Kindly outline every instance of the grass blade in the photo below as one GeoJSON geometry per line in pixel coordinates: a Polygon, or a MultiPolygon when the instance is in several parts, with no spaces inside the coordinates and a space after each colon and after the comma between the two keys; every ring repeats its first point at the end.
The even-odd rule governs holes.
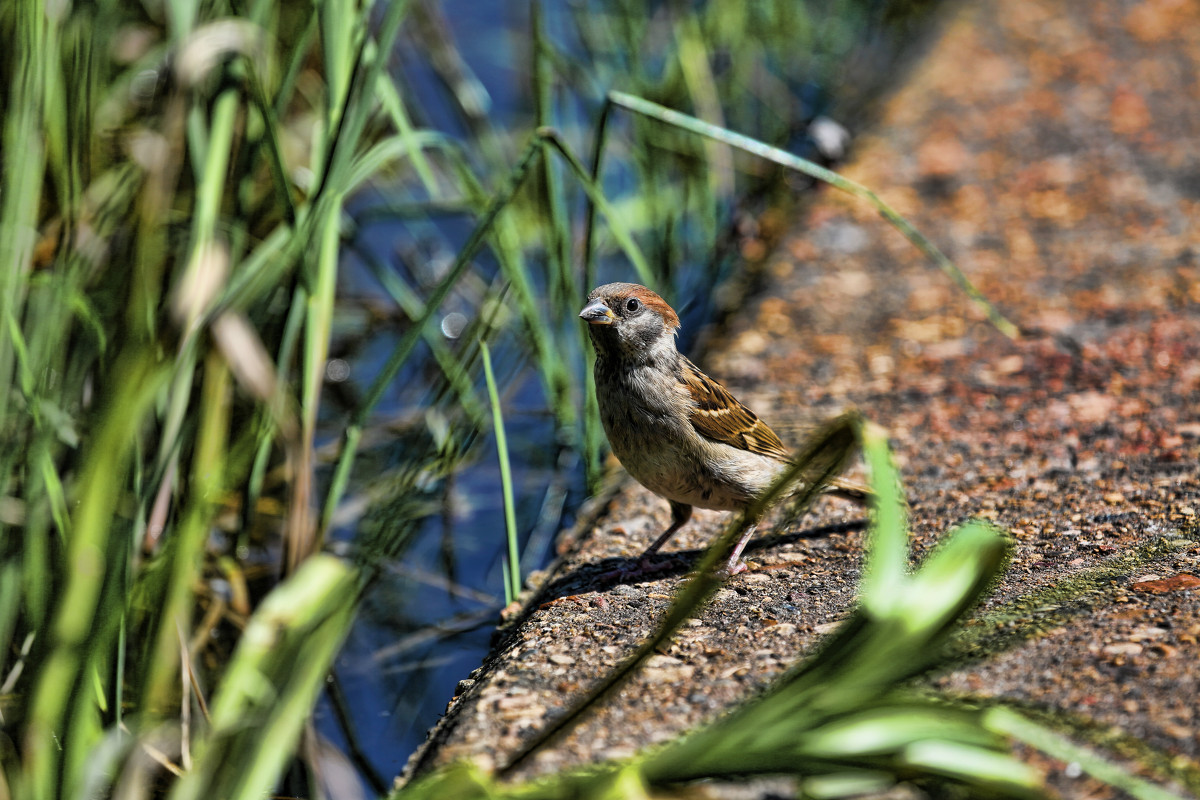
{"type": "Polygon", "coordinates": [[[520,750],[498,774],[504,776],[582,719],[583,715],[620,689],[646,660],[661,648],[678,629],[714,594],[724,581],[716,572],[717,565],[728,557],[729,550],[749,525],[757,521],[765,510],[803,477],[806,483],[799,502],[802,506],[816,497],[826,482],[841,472],[853,450],[859,418],[851,414],[835,420],[810,437],[794,462],[751,507],[734,518],[721,536],[710,546],[697,566],[695,577],[684,586],[657,629],[635,652],[560,716],[551,722],[520,750]]]}
{"type": "Polygon", "coordinates": [[[506,187],[494,197],[487,210],[460,251],[454,263],[427,300],[421,318],[412,321],[411,326],[399,342],[354,413],[344,435],[338,460],[321,518],[321,529],[327,526],[345,490],[351,463],[355,457],[363,426],[391,382],[409,357],[424,333],[424,329],[450,292],[471,265],[471,261],[483,244],[501,212],[511,201],[526,178],[533,161],[541,152],[541,143],[535,139],[528,144],[525,151],[511,172],[506,187]]]}
{"type": "Polygon", "coordinates": [[[969,280],[961,270],[909,222],[869,189],[812,162],[754,139],[705,122],[649,101],[620,92],[614,91],[609,93],[610,100],[619,106],[662,122],[726,144],[814,178],[868,202],[915,246],[929,257],[937,267],[947,274],[986,316],[990,323],[1006,336],[1016,339],[1019,335],[1019,329],[998,311],[969,280]]]}
{"type": "Polygon", "coordinates": [[[506,605],[519,595],[521,584],[514,496],[508,448],[501,405],[487,343],[481,339],[479,343],[489,398],[492,406],[493,426],[499,461],[508,553],[505,585],[506,605]]]}
{"type": "Polygon", "coordinates": [[[607,220],[613,235],[633,266],[641,282],[648,285],[655,285],[658,280],[632,236],[599,187],[592,179],[584,166],[553,129],[542,128],[537,131],[539,137],[552,147],[567,163],[594,206],[607,220]]]}
{"type": "Polygon", "coordinates": [[[868,423],[863,430],[863,453],[871,473],[871,484],[874,494],[872,505],[874,519],[870,531],[871,540],[862,577],[861,601],[865,609],[882,617],[886,615],[893,599],[903,595],[907,574],[907,562],[909,549],[908,532],[898,474],[891,460],[885,429],[868,423]]]}
{"type": "Polygon", "coordinates": [[[250,619],[211,707],[212,730],[194,756],[194,767],[175,786],[170,800],[196,800],[211,797],[251,800],[270,794],[297,745],[301,730],[345,635],[355,606],[360,575],[333,557],[319,554],[307,559],[290,578],[273,589],[250,619]]]}
{"type": "Polygon", "coordinates": [[[984,724],[991,730],[1024,742],[1061,761],[1078,764],[1084,771],[1139,800],[1184,800],[1184,796],[1163,789],[1129,772],[1111,760],[1085,747],[1077,745],[1059,734],[1040,725],[1010,709],[996,706],[985,713],[984,724]]]}
{"type": "MultiPolygon", "coordinates": [[[[24,278],[31,268],[37,236],[37,216],[45,166],[45,152],[43,107],[46,78],[54,53],[47,49],[48,22],[44,5],[36,0],[18,0],[8,12],[15,15],[16,40],[11,57],[16,59],[9,95],[8,111],[3,122],[3,165],[0,194],[0,314],[0,387],[10,387],[16,358],[9,321],[19,317],[25,293],[24,278]]],[[[9,420],[10,391],[0,391],[0,421],[9,420]]]]}
{"type": "Polygon", "coordinates": [[[93,707],[75,677],[84,673],[88,644],[115,627],[117,620],[98,619],[106,577],[105,560],[125,551],[123,543],[115,540],[122,526],[114,523],[124,477],[129,469],[133,443],[165,374],[152,355],[134,349],[121,359],[113,382],[114,394],[109,398],[85,461],[70,540],[66,544],[66,584],[57,608],[48,644],[49,655],[39,669],[26,730],[24,771],[25,785],[33,797],[52,797],[59,772],[59,759],[66,759],[65,772],[74,775],[87,756],[87,743],[78,741],[64,753],[54,739],[57,732],[78,724],[80,736],[94,729],[88,709],[93,707]]]}

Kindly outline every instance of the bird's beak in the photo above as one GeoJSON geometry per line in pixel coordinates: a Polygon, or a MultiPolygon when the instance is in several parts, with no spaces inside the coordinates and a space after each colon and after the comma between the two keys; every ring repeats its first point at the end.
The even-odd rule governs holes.
{"type": "Polygon", "coordinates": [[[591,324],[596,325],[612,325],[616,317],[603,301],[597,300],[588,305],[580,312],[579,316],[591,324]]]}

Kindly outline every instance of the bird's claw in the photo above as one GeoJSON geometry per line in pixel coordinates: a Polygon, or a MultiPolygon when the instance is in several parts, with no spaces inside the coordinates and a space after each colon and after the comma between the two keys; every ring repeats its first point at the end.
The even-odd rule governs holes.
{"type": "Polygon", "coordinates": [[[745,571],[749,568],[744,561],[739,560],[733,563],[727,563],[716,571],[716,577],[723,580],[745,571]]]}

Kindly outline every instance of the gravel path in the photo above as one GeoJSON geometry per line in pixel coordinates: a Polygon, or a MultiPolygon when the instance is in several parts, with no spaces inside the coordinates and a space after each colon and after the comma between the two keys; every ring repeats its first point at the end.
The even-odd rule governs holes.
{"type": "MultiPolygon", "coordinates": [[[[794,444],[805,427],[852,405],[889,429],[910,497],[916,552],[924,552],[954,525],[976,515],[990,518],[1017,537],[1009,573],[957,645],[955,667],[931,681],[948,692],[1018,701],[1036,715],[1074,726],[1080,739],[1116,748],[1139,772],[1174,779],[1176,790],[1200,794],[1200,183],[1200,4],[1172,0],[1077,2],[970,3],[956,14],[886,107],[876,128],[859,139],[845,174],[872,188],[932,238],[1026,334],[1013,343],[988,326],[952,285],[867,206],[826,190],[799,220],[762,220],[795,229],[760,265],[764,284],[714,341],[702,364],[794,444]]],[[[861,556],[862,512],[829,499],[791,529],[762,528],[747,553],[753,569],[731,579],[713,604],[608,707],[531,765],[537,771],[626,754],[693,726],[752,693],[811,648],[852,605],[861,556]]],[[[462,756],[500,763],[553,712],[620,661],[655,625],[700,550],[726,519],[702,510],[672,545],[678,567],[632,584],[602,585],[595,576],[635,557],[668,522],[667,503],[627,484],[563,545],[563,557],[459,697],[414,764],[419,770],[462,756]]],[[[1107,797],[1111,792],[1070,767],[1028,754],[1064,797],[1107,797]]]]}

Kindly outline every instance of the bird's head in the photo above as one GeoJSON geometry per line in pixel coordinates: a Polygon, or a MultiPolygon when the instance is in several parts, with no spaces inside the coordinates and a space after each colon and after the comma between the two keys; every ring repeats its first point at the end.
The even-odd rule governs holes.
{"type": "Polygon", "coordinates": [[[680,325],[678,315],[658,294],[641,285],[629,283],[611,283],[595,288],[589,293],[586,304],[579,316],[589,323],[589,332],[598,356],[620,358],[625,360],[644,361],[676,353],[674,335],[680,325]]]}

